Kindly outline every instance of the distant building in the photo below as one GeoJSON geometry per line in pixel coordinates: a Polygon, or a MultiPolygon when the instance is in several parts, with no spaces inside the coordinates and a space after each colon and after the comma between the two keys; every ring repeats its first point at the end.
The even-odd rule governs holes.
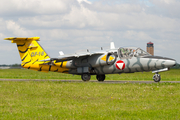
{"type": "Polygon", "coordinates": [[[154,46],[152,42],[148,42],[150,43],[147,43],[147,52],[151,54],[152,55],[154,55],[154,46]]]}

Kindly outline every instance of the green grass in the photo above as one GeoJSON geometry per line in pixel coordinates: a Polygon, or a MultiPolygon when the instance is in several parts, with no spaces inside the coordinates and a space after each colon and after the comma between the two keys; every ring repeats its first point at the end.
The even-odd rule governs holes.
{"type": "MultiPolygon", "coordinates": [[[[72,80],[81,80],[81,76],[77,75],[64,74],[64,73],[49,72],[47,73],[30,70],[24,69],[8,69],[4,70],[0,70],[0,78],[13,79],[41,79],[45,80],[54,79],[62,79],[67,80],[65,79],[72,80]]],[[[106,80],[152,80],[153,74],[150,72],[145,72],[143,73],[139,72],[137,73],[124,73],[119,75],[117,74],[106,75],[106,80]]],[[[162,80],[167,81],[176,81],[180,80],[180,69],[172,69],[172,70],[160,73],[162,80]]],[[[95,76],[92,76],[91,78],[92,80],[96,80],[95,76]]]]}
{"type": "MultiPolygon", "coordinates": [[[[4,120],[15,119],[22,119],[26,120],[35,119],[68,119],[72,120],[87,119],[91,120],[92,119],[102,120],[117,119],[124,120],[128,119],[139,120],[152,120],[156,119],[170,120],[168,119],[176,120],[180,119],[180,102],[179,104],[180,96],[180,84],[170,83],[136,84],[127,83],[123,84],[112,84],[85,82],[78,83],[60,82],[54,82],[49,79],[58,79],[79,80],[82,78],[76,75],[74,76],[67,74],[50,72],[46,73],[23,69],[11,69],[9,70],[0,70],[0,78],[13,79],[37,79],[48,80],[46,81],[23,81],[19,82],[11,81],[0,81],[0,119],[4,120]]],[[[151,72],[146,72],[142,73],[126,74],[116,75],[118,74],[110,75],[106,75],[106,80],[151,80],[153,75],[151,72]]],[[[180,70],[174,69],[166,72],[161,73],[162,80],[175,81],[180,80],[180,70]]],[[[91,78],[95,80],[95,75],[91,78]]]]}
{"type": "Polygon", "coordinates": [[[20,82],[6,81],[0,81],[0,119],[5,120],[14,119],[22,119],[26,120],[35,119],[53,119],[57,120],[62,119],[68,119],[73,120],[86,119],[93,120],[91,119],[104,120],[114,119],[127,120],[131,119],[136,120],[152,120],[156,119],[169,120],[169,119],[176,120],[180,119],[180,102],[179,104],[180,96],[180,84],[168,83],[139,84],[132,84],[128,83],[124,84],[116,84],[94,83],[89,82],[75,83],[62,82],[40,81],[41,82],[33,81],[20,82]]]}

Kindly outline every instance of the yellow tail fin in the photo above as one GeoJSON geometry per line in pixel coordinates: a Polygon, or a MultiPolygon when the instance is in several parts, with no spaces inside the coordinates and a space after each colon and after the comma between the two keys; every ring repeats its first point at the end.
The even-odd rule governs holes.
{"type": "Polygon", "coordinates": [[[18,50],[21,58],[22,63],[21,66],[28,69],[39,71],[48,72],[48,71],[59,72],[67,73],[69,69],[66,68],[66,63],[68,62],[62,62],[56,63],[53,61],[54,64],[49,64],[50,61],[43,62],[42,60],[50,58],[48,55],[40,45],[37,41],[39,41],[40,37],[22,38],[18,38],[12,37],[10,38],[5,38],[5,40],[11,40],[12,43],[16,43],[17,45],[18,50]]]}
{"type": "Polygon", "coordinates": [[[39,44],[37,41],[39,41],[40,37],[23,38],[10,37],[12,38],[5,38],[5,40],[11,40],[12,43],[16,43],[17,45],[18,50],[21,58],[22,63],[22,67],[23,66],[29,63],[33,63],[32,64],[37,61],[45,59],[50,58],[46,52],[44,50],[39,44]]]}

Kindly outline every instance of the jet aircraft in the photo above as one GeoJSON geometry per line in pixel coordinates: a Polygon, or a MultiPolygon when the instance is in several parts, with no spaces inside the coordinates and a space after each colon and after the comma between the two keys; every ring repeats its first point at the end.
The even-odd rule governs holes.
{"type": "Polygon", "coordinates": [[[86,51],[88,52],[82,53],[77,53],[70,55],[66,55],[61,51],[59,52],[60,56],[56,58],[50,58],[50,57],[44,50],[40,45],[38,42],[40,38],[40,37],[21,38],[17,37],[13,37],[9,38],[5,38],[4,40],[11,40],[12,43],[16,43],[20,55],[21,61],[22,61],[21,66],[25,68],[38,71],[47,72],[51,71],[54,72],[66,73],[80,75],[83,81],[89,81],[91,77],[91,75],[96,75],[97,80],[100,81],[104,81],[105,79],[105,74],[111,74],[132,73],[136,72],[153,71],[151,72],[156,74],[152,77],[155,82],[159,82],[161,79],[160,75],[157,73],[161,72],[166,71],[170,69],[170,67],[174,66],[177,64],[176,60],[169,58],[157,56],[153,56],[146,52],[140,48],[132,47],[125,47],[115,48],[114,43],[110,43],[110,49],[105,51],[103,50],[98,51],[94,52],[89,52],[89,50],[86,51]]]}

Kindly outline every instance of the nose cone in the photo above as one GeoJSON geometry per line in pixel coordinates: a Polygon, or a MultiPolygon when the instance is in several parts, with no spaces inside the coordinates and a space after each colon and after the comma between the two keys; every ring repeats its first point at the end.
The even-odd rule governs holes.
{"type": "Polygon", "coordinates": [[[177,64],[176,60],[170,58],[158,56],[145,56],[142,58],[148,58],[156,60],[158,59],[158,61],[156,61],[156,66],[162,66],[163,68],[167,68],[175,66],[177,64]]]}
{"type": "Polygon", "coordinates": [[[172,60],[168,59],[165,59],[163,63],[162,64],[166,67],[172,67],[176,65],[177,64],[176,60],[170,59],[172,60]]]}

